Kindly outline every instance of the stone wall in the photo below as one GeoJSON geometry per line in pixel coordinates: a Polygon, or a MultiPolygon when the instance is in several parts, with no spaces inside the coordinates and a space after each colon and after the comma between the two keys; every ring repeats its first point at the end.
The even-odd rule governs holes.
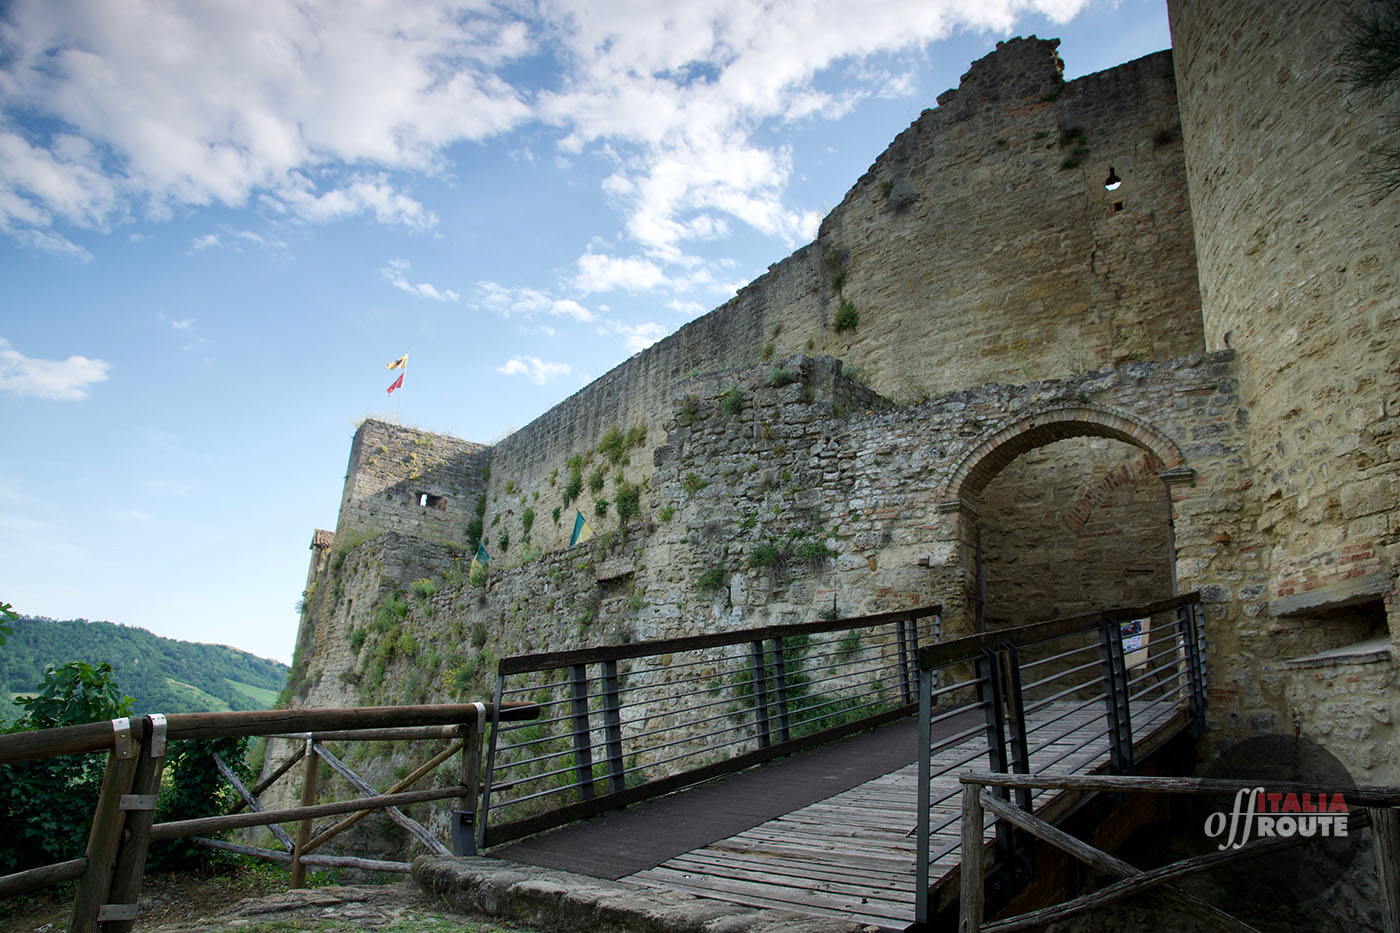
{"type": "MultiPolygon", "coordinates": [[[[1400,195],[1393,191],[1379,198],[1368,170],[1373,151],[1391,129],[1386,102],[1345,89],[1336,64],[1345,12],[1358,4],[1312,0],[1223,4],[1176,0],[1171,5],[1207,339],[1212,346],[1232,346],[1239,352],[1244,400],[1251,413],[1251,436],[1260,527],[1270,538],[1270,599],[1295,596],[1315,587],[1331,587],[1317,605],[1358,596],[1382,574],[1394,588],[1400,512],[1400,444],[1396,443],[1400,397],[1400,239],[1400,195]],[[1305,572],[1327,564],[1350,566],[1365,551],[1367,574],[1338,579],[1305,572]]],[[[1313,624],[1301,615],[1295,625],[1313,624]]]]}
{"type": "Polygon", "coordinates": [[[1170,54],[1163,52],[1065,84],[1054,40],[1013,39],[972,65],[960,84],[898,136],[823,222],[818,237],[742,289],[735,298],[612,370],[496,445],[488,508],[489,544],[523,542],[525,509],[534,512],[530,543],[546,549],[567,544],[576,507],[602,531],[616,522],[591,510],[595,495],[566,505],[561,487],[570,455],[591,456],[589,472],[600,467],[595,447],[607,431],[645,428],[647,440],[624,467],[606,464],[609,484],[620,473],[633,484],[647,477],[674,389],[689,378],[799,353],[839,355],[883,395],[905,402],[992,380],[1020,382],[1079,372],[1136,359],[1165,359],[1200,350],[1202,342],[1193,248],[1170,54]],[[851,303],[859,323],[838,331],[834,319],[843,301],[851,303]],[[1111,169],[1123,182],[1115,191],[1104,190],[1111,169]]]}
{"type": "Polygon", "coordinates": [[[484,445],[371,419],[363,422],[354,434],[335,536],[343,545],[352,538],[360,539],[389,529],[434,540],[464,541],[468,524],[475,515],[478,497],[485,492],[491,453],[484,445]]]}

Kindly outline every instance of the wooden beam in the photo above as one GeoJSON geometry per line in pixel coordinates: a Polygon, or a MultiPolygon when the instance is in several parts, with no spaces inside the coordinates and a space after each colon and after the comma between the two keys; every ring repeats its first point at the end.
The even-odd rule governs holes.
{"type": "MultiPolygon", "coordinates": [[[[305,753],[305,745],[303,741],[294,753],[277,768],[272,774],[258,782],[252,790],[253,797],[257,797],[299,762],[305,753]]],[[[238,813],[246,803],[241,801],[231,809],[229,813],[238,813]]]]}
{"type": "Polygon", "coordinates": [[[0,877],[0,898],[7,898],[45,887],[73,880],[81,877],[87,865],[87,858],[81,857],[75,859],[34,868],[6,875],[0,877]]]}
{"type": "MultiPolygon", "coordinates": [[[[111,904],[137,907],[145,870],[151,830],[155,816],[155,807],[166,757],[165,717],[159,714],[146,716],[146,726],[133,787],[133,794],[128,803],[133,807],[127,814],[125,838],[118,852],[108,899],[111,904]]],[[[103,925],[107,933],[130,933],[135,919],[117,919],[103,925]]]]}
{"type": "MultiPolygon", "coordinates": [[[[1085,862],[1100,871],[1118,878],[1131,878],[1142,874],[1141,870],[1072,836],[1027,812],[983,791],[981,798],[982,805],[1007,821],[1085,862]]],[[[1233,933],[1259,933],[1258,929],[1236,919],[1203,900],[1164,885],[1161,895],[1175,906],[1213,928],[1233,933]]]]}
{"type": "Polygon", "coordinates": [[[960,894],[959,933],[978,933],[982,929],[984,905],[983,847],[983,820],[981,788],[973,784],[967,784],[963,786],[962,807],[960,880],[959,885],[960,894]]]}
{"type": "Polygon", "coordinates": [[[372,811],[391,805],[400,805],[444,799],[462,795],[466,789],[455,786],[351,800],[259,813],[233,814],[157,824],[152,829],[152,841],[254,826],[292,822],[308,817],[312,818],[356,812],[361,810],[372,811]]]}
{"type": "MultiPolygon", "coordinates": [[[[435,705],[168,714],[167,719],[168,740],[274,735],[292,732],[314,732],[410,726],[455,725],[477,719],[477,707],[473,704],[443,704],[435,705]]],[[[0,764],[108,749],[113,745],[113,732],[110,721],[4,735],[0,735],[0,764]]],[[[539,709],[532,703],[506,702],[499,713],[502,721],[538,718],[539,709]]],[[[132,741],[141,739],[133,722],[132,741]]],[[[491,715],[491,704],[487,704],[487,716],[491,715]]]]}
{"type": "MultiPolygon", "coordinates": [[[[456,742],[414,771],[397,782],[387,790],[383,796],[395,795],[411,786],[461,748],[462,742],[456,742]]],[[[309,853],[367,816],[372,809],[366,808],[341,821],[320,833],[306,844],[304,852],[309,853]]]]}
{"type": "MultiPolygon", "coordinates": [[[[408,873],[411,869],[411,863],[392,861],[367,859],[347,856],[322,856],[309,855],[302,858],[305,865],[327,867],[350,867],[364,870],[397,873],[408,873]]],[[[251,857],[262,858],[280,862],[290,863],[292,855],[274,850],[258,848],[205,837],[196,837],[190,840],[193,845],[214,849],[233,852],[251,857]]]]}
{"type": "Polygon", "coordinates": [[[1370,810],[1373,832],[1375,836],[1376,858],[1382,897],[1383,930],[1387,933],[1400,933],[1400,812],[1393,808],[1375,808],[1370,810]]]}
{"type": "MultiPolygon", "coordinates": [[[[1124,898],[1212,867],[1244,861],[1315,841],[1315,837],[1294,836],[1256,841],[1241,848],[1215,852],[1177,862],[1118,881],[1090,894],[1056,905],[984,925],[982,929],[991,933],[1034,928],[1116,902],[1124,898]]],[[[1354,813],[1349,821],[1349,833],[1370,823],[1363,810],[1360,817],[1354,813]]]]}
{"type": "MultiPolygon", "coordinates": [[[[138,762],[137,756],[119,757],[115,749],[109,758],[86,848],[85,869],[75,895],[69,930],[75,933],[93,933],[97,928],[97,911],[107,900],[111,883],[111,874],[121,842],[127,814],[120,809],[120,798],[130,793],[138,762]]],[[[111,723],[103,723],[110,743],[113,732],[111,723]]],[[[137,732],[133,722],[133,736],[137,732]]]]}
{"type": "MultiPolygon", "coordinates": [[[[398,825],[415,837],[435,855],[451,855],[450,851],[438,840],[431,835],[421,824],[405,815],[396,807],[385,807],[383,812],[398,825]]],[[[377,790],[317,742],[314,747],[317,754],[321,758],[355,787],[366,794],[373,796],[378,794],[377,790]]],[[[454,754],[460,743],[450,749],[454,754]]]]}
{"type": "MultiPolygon", "coordinates": [[[[213,754],[212,757],[217,768],[223,776],[227,780],[253,812],[264,812],[264,808],[259,804],[256,798],[243,784],[218,754],[213,754]]],[[[294,843],[290,836],[278,824],[269,824],[269,829],[289,853],[294,849],[294,843]]],[[[305,754],[304,747],[301,754],[305,754]]]]}
{"type": "MultiPolygon", "coordinates": [[[[305,853],[307,843],[311,838],[313,827],[312,816],[303,816],[297,824],[291,867],[290,887],[296,889],[305,887],[306,869],[299,857],[305,853]]],[[[300,801],[303,809],[315,805],[319,775],[319,757],[313,743],[308,739],[306,745],[306,753],[303,759],[304,767],[300,801]]]]}

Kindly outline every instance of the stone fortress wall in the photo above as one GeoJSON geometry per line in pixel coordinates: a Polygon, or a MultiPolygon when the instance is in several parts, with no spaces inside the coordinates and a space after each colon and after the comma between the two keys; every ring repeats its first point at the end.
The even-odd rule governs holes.
{"type": "Polygon", "coordinates": [[[1373,202],[1352,184],[1379,114],[1347,101],[1324,74],[1339,12],[1328,4],[1291,0],[1280,5],[1172,3],[1177,48],[1064,84],[1054,43],[1032,39],[1003,42],[891,144],[822,225],[820,235],[720,307],[611,371],[492,448],[367,421],[355,437],[335,552],[307,600],[294,675],[298,704],[448,701],[486,696],[497,657],[551,648],[685,634],[942,603],[947,636],[973,631],[986,574],[985,624],[992,627],[1200,589],[1207,606],[1210,694],[1208,745],[1259,732],[1303,730],[1342,757],[1357,779],[1382,784],[1400,779],[1393,735],[1397,455],[1397,199],[1373,202]],[[492,570],[480,588],[466,580],[466,541],[479,495],[492,570]],[[567,549],[574,507],[584,511],[600,537],[567,549]],[[641,514],[623,529],[615,521],[618,493],[637,488],[641,514]],[[834,326],[843,302],[859,316],[853,329],[834,326]],[[566,505],[574,455],[583,488],[566,505]]]}

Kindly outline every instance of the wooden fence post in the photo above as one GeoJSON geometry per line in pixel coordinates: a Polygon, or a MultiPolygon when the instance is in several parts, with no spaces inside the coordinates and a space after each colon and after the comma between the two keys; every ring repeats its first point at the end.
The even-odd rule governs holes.
{"type": "Polygon", "coordinates": [[[1381,902],[1384,933],[1400,933],[1400,810],[1392,807],[1379,807],[1370,809],[1375,844],[1377,867],[1381,891],[1381,902]]]}
{"type": "MultiPolygon", "coordinates": [[[[289,886],[294,889],[306,887],[306,869],[300,858],[312,835],[313,821],[308,817],[298,822],[291,867],[291,876],[289,886]]],[[[303,780],[301,799],[301,806],[312,806],[315,802],[318,789],[319,755],[315,752],[313,739],[309,735],[306,740],[306,751],[304,757],[303,780]]]]}
{"type": "Polygon", "coordinates": [[[111,933],[129,933],[135,921],[163,768],[166,758],[166,716],[152,713],[145,718],[144,736],[131,794],[122,798],[121,806],[127,813],[125,839],[118,853],[108,902],[99,913],[99,921],[109,921],[104,928],[111,933]]]}
{"type": "Polygon", "coordinates": [[[977,933],[981,928],[983,917],[984,884],[982,867],[983,847],[983,809],[981,801],[981,785],[974,783],[964,783],[962,797],[961,852],[959,889],[960,899],[959,933],[977,933]]]}
{"type": "Polygon", "coordinates": [[[72,933],[92,933],[96,930],[99,909],[106,901],[110,891],[112,874],[125,823],[126,813],[120,809],[121,798],[130,792],[136,772],[139,730],[134,737],[130,718],[112,719],[113,742],[86,849],[87,866],[77,888],[69,928],[72,933]]]}
{"type": "Polygon", "coordinates": [[[470,791],[458,800],[458,809],[452,814],[451,831],[452,854],[456,856],[477,856],[475,819],[477,812],[477,796],[480,787],[481,767],[481,748],[484,732],[485,710],[483,704],[477,703],[478,715],[476,721],[463,725],[460,767],[460,783],[470,791]]]}

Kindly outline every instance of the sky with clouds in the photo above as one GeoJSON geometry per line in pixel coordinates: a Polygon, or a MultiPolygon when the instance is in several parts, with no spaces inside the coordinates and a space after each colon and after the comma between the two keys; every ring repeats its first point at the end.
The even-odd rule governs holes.
{"type": "Polygon", "coordinates": [[[629,3],[606,0],[208,0],[13,0],[0,6],[0,506],[0,599],[31,615],[106,619],[289,660],[313,527],[333,527],[351,434],[362,417],[386,417],[475,440],[492,442],[703,312],[814,236],[820,221],[891,139],[1002,37],[1059,35],[1068,78],[1109,67],[1169,45],[1163,0],[697,0],[629,3]],[[411,352],[403,390],[390,397],[385,362],[411,352]]]}

